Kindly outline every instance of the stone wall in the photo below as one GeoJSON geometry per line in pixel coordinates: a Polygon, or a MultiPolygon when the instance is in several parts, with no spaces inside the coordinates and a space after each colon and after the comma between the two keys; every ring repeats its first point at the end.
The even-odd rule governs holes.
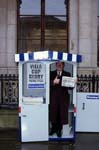
{"type": "Polygon", "coordinates": [[[16,73],[16,64],[14,60],[14,56],[16,52],[17,46],[17,1],[15,0],[0,0],[0,74],[15,73],[16,73]]]}
{"type": "Polygon", "coordinates": [[[78,73],[82,73],[84,74],[96,72],[98,70],[97,65],[97,0],[70,0],[70,41],[69,47],[70,45],[70,51],[73,53],[78,53],[82,55],[82,64],[81,62],[78,66],[78,73]]]}
{"type": "MultiPolygon", "coordinates": [[[[17,46],[17,1],[15,0],[0,0],[0,74],[15,74],[17,71],[16,66],[17,68],[14,58],[14,56],[16,52],[17,46]]],[[[1,109],[0,110],[0,128],[18,128],[18,115],[17,110],[1,109]]]]}

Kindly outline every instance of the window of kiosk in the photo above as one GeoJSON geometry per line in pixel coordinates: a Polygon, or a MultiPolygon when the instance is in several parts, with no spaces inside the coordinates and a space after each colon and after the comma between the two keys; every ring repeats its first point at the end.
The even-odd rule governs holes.
{"type": "MultiPolygon", "coordinates": [[[[62,97],[62,93],[59,93],[61,89],[59,89],[59,91],[58,91],[58,87],[56,87],[57,90],[56,93],[53,92],[55,90],[55,87],[54,88],[53,87],[51,87],[51,85],[52,83],[51,83],[52,81],[51,81],[51,78],[55,78],[51,76],[55,76],[51,74],[55,74],[55,71],[58,70],[56,69],[56,63],[54,63],[50,65],[50,89],[53,88],[52,90],[50,90],[50,107],[49,107],[50,109],[49,109],[49,135],[50,135],[50,137],[52,137],[52,138],[54,137],[57,136],[57,133],[56,134],[54,133],[54,136],[50,134],[51,133],[51,129],[52,129],[52,124],[54,124],[52,123],[53,121],[56,121],[54,120],[55,119],[55,116],[51,114],[55,114],[56,113],[55,110],[57,110],[57,108],[56,107],[61,107],[57,105],[57,104],[55,104],[56,102],[54,100],[55,100],[55,96],[57,100],[58,100],[59,97],[62,97]],[[55,104],[56,106],[51,106],[52,105],[55,104]],[[54,101],[54,103],[52,102],[51,101],[54,101]],[[54,110],[51,109],[54,108],[54,110]],[[52,92],[54,93],[52,94],[52,92]],[[53,103],[53,104],[51,104],[51,103],[53,103]],[[51,111],[53,112],[51,113],[51,111]],[[51,121],[52,120],[52,122],[51,121]],[[52,99],[52,100],[51,100],[52,99]],[[53,116],[54,116],[54,117],[53,116]]],[[[68,103],[68,112],[67,112],[68,114],[67,115],[68,117],[67,118],[68,118],[68,121],[66,123],[67,126],[64,128],[65,124],[62,125],[62,133],[63,133],[62,137],[68,136],[67,135],[71,135],[73,132],[72,131],[75,129],[73,128],[73,123],[75,122],[73,121],[73,116],[74,116],[73,110],[74,111],[74,105],[73,105],[73,88],[68,88],[68,93],[69,93],[69,103],[68,103]],[[67,134],[65,135],[65,133],[67,134]],[[66,131],[65,131],[66,130],[66,131]]],[[[70,77],[73,77],[73,65],[69,63],[66,62],[64,63],[64,67],[63,70],[64,70],[64,72],[69,72],[70,75],[70,77]]],[[[60,119],[59,120],[57,119],[57,122],[58,122],[63,120],[61,120],[62,118],[60,119]]],[[[63,97],[65,101],[67,97],[65,96],[65,98],[63,97]]],[[[61,112],[57,112],[57,113],[61,113],[61,112]]],[[[62,106],[61,104],[58,104],[62,106]]],[[[60,99],[62,101],[61,98],[60,99]]],[[[61,103],[58,101],[59,103],[61,103]]],[[[64,115],[65,116],[65,114],[64,115]]],[[[58,116],[57,117],[58,118],[58,116]]],[[[62,91],[61,91],[62,92],[62,91]]],[[[65,105],[65,104],[64,104],[65,105]]],[[[67,108],[66,108],[67,109],[67,108]]],[[[64,111],[65,112],[65,111],[64,111]]],[[[63,118],[64,119],[64,118],[63,118]]],[[[56,127],[57,128],[57,127],[56,127]]],[[[57,129],[56,129],[57,130],[57,129]]]]}
{"type": "Polygon", "coordinates": [[[38,62],[26,62],[28,63],[24,63],[23,66],[22,70],[23,72],[23,86],[22,84],[23,88],[23,96],[25,97],[29,97],[37,99],[43,99],[43,103],[45,103],[46,88],[45,87],[45,64],[38,62]]]}

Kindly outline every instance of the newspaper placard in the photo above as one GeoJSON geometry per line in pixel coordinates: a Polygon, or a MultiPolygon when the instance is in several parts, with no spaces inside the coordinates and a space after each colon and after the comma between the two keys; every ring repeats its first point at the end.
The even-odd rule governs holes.
{"type": "Polygon", "coordinates": [[[62,86],[67,87],[75,87],[75,85],[76,79],[72,77],[68,77],[64,76],[62,78],[62,86]]]}
{"type": "Polygon", "coordinates": [[[27,63],[27,88],[44,88],[45,82],[45,65],[40,63],[27,63]]]}

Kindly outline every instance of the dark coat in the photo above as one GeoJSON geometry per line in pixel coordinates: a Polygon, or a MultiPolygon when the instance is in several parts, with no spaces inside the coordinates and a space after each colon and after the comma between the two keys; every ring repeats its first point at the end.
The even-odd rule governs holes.
{"type": "MultiPolygon", "coordinates": [[[[61,82],[60,83],[59,85],[55,85],[54,86],[53,81],[57,75],[57,71],[52,71],[50,75],[50,121],[53,123],[57,123],[57,120],[59,120],[61,125],[69,123],[68,122],[68,113],[69,97],[68,89],[67,87],[63,87],[61,86],[61,82]]],[[[70,73],[68,72],[62,71],[62,75],[61,74],[60,81],[63,81],[62,80],[62,76],[66,76],[70,76],[70,73]]]]}

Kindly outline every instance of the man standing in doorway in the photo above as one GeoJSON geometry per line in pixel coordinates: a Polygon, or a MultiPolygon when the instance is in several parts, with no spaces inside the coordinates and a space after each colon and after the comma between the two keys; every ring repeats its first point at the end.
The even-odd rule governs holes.
{"type": "Polygon", "coordinates": [[[61,84],[62,80],[62,76],[70,76],[70,73],[68,72],[66,72],[62,69],[64,69],[64,62],[57,62],[56,65],[56,69],[55,71],[51,71],[50,78],[50,110],[49,115],[51,124],[51,128],[49,134],[49,135],[53,135],[55,132],[59,138],[60,137],[62,136],[62,130],[63,124],[68,124],[68,111],[69,99],[69,95],[68,88],[66,87],[62,87],[61,84]]]}

